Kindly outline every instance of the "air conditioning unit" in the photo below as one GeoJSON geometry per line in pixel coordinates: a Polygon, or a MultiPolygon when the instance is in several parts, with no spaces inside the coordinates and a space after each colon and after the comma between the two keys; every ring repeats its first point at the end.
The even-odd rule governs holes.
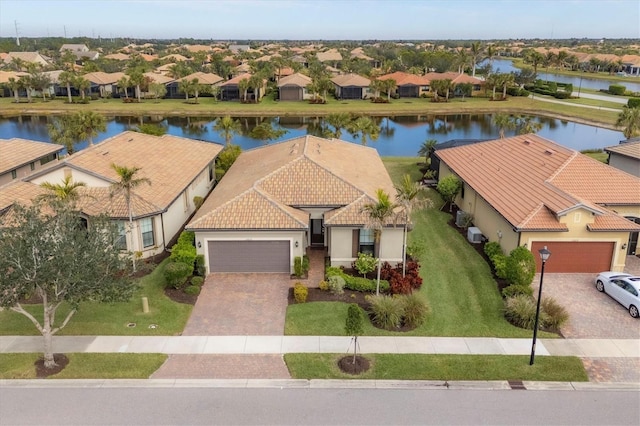
{"type": "Polygon", "coordinates": [[[460,210],[458,210],[456,215],[456,219],[455,223],[457,227],[461,228],[465,226],[466,218],[466,214],[464,211],[460,210]]]}
{"type": "Polygon", "coordinates": [[[470,227],[468,228],[467,237],[469,242],[472,243],[481,243],[483,238],[483,237],[482,233],[480,229],[476,227],[470,227]]]}

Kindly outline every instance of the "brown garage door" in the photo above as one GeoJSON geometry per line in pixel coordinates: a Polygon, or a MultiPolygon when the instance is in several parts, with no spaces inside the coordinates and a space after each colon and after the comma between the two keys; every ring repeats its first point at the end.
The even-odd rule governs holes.
{"type": "Polygon", "coordinates": [[[540,271],[541,264],[538,251],[545,246],[552,253],[545,266],[545,272],[568,273],[595,273],[610,270],[613,256],[614,242],[534,242],[531,250],[536,260],[537,267],[537,271],[540,271]]]}
{"type": "Polygon", "coordinates": [[[302,100],[302,90],[298,87],[285,86],[280,88],[280,100],[285,101],[297,101],[302,100]]]}
{"type": "Polygon", "coordinates": [[[290,241],[211,241],[208,243],[210,272],[277,272],[290,273],[290,241]]]}

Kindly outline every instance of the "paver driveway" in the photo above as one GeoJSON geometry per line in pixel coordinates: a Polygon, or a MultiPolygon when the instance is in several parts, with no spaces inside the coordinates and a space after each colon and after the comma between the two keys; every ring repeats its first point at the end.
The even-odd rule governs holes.
{"type": "Polygon", "coordinates": [[[280,335],[284,334],[284,328],[288,290],[294,283],[288,274],[266,273],[213,273],[208,275],[190,318],[184,330],[182,335],[280,335]]]}

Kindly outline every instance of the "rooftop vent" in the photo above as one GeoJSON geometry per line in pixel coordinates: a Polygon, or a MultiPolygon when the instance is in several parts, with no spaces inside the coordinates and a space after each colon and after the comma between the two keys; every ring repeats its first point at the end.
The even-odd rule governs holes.
{"type": "Polygon", "coordinates": [[[532,143],[528,140],[524,140],[523,142],[525,145],[529,145],[532,143]]]}
{"type": "Polygon", "coordinates": [[[548,149],[545,149],[544,153],[547,155],[552,155],[556,152],[554,150],[550,149],[546,148],[548,149]]]}

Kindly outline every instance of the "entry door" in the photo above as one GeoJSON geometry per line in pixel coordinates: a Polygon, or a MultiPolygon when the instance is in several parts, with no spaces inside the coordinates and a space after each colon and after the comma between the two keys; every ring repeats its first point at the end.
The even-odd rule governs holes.
{"type": "Polygon", "coordinates": [[[317,245],[324,246],[324,236],[323,219],[311,219],[311,245],[317,245]]]}

